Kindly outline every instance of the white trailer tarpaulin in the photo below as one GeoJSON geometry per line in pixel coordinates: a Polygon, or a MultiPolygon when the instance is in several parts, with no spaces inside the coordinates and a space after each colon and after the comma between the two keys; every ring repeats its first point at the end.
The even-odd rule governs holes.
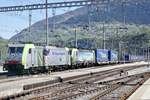
{"type": "Polygon", "coordinates": [[[64,48],[50,47],[46,47],[46,52],[47,52],[45,56],[44,55],[45,65],[47,66],[51,66],[66,65],[70,65],[70,60],[69,49],[68,48],[64,48]]]}

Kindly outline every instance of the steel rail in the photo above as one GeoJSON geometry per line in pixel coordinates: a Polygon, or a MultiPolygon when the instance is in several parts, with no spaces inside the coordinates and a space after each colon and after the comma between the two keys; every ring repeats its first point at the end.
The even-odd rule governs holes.
{"type": "Polygon", "coordinates": [[[122,95],[121,96],[120,100],[127,100],[127,98],[129,98],[140,86],[146,82],[146,80],[150,79],[148,78],[146,79],[144,79],[139,82],[132,90],[127,93],[125,93],[122,95]]]}
{"type": "MultiPolygon", "coordinates": [[[[101,96],[103,96],[107,94],[113,90],[119,87],[121,84],[111,84],[113,85],[108,85],[103,87],[99,87],[95,89],[91,90],[90,90],[76,94],[73,94],[68,96],[64,96],[60,98],[56,98],[61,100],[66,99],[64,100],[68,99],[67,100],[80,97],[86,94],[87,95],[92,93],[101,92],[101,96]]],[[[128,80],[125,82],[131,81],[134,79],[132,78],[128,80]]],[[[53,100],[53,99],[52,98],[52,100],[53,100]]]]}
{"type": "MultiPolygon", "coordinates": [[[[122,86],[123,86],[121,82],[120,84],[118,84],[111,88],[103,92],[96,95],[89,99],[92,100],[98,100],[102,97],[108,94],[109,93],[110,93],[115,90],[122,86]]],[[[139,83],[146,81],[148,78],[149,80],[150,75],[149,73],[148,77],[146,73],[144,77],[139,83]],[[146,79],[146,77],[147,77],[147,78],[146,79]]],[[[124,82],[124,84],[125,84],[132,81],[137,79],[138,78],[140,77],[132,77],[132,78],[124,82]]],[[[123,100],[125,97],[122,97],[123,100]]]]}
{"type": "MultiPolygon", "coordinates": [[[[49,96],[50,97],[54,97],[67,93],[67,94],[71,92],[75,91],[79,89],[83,89],[91,87],[93,87],[97,84],[91,84],[87,82],[88,83],[74,83],[76,84],[70,87],[67,87],[63,89],[58,90],[54,92],[51,94],[48,93],[40,96],[34,97],[33,96],[33,100],[36,98],[37,99],[43,97],[43,98],[49,96]]],[[[113,73],[108,74],[110,75],[101,76],[101,79],[103,79],[107,77],[114,76],[112,75],[120,74],[115,72],[113,73]]],[[[93,83],[96,79],[92,82],[93,83]]],[[[95,78],[97,77],[96,75],[95,78]]],[[[98,79],[100,79],[99,77],[98,79]]],[[[99,85],[98,83],[97,85],[99,85]]]]}

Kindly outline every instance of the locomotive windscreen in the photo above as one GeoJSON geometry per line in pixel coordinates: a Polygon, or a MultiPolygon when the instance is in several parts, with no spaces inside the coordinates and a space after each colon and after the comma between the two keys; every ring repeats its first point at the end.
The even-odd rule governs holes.
{"type": "Polygon", "coordinates": [[[23,48],[25,47],[9,47],[9,51],[10,55],[12,53],[23,53],[23,48]]]}
{"type": "Polygon", "coordinates": [[[8,51],[8,55],[7,60],[10,61],[21,61],[22,56],[24,47],[9,47],[8,51]]]}

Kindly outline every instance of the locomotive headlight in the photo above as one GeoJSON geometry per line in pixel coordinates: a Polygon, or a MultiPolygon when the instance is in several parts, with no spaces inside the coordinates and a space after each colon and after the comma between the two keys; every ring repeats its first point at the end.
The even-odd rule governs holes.
{"type": "Polygon", "coordinates": [[[21,61],[12,60],[10,61],[5,61],[5,64],[21,64],[21,61]]]}

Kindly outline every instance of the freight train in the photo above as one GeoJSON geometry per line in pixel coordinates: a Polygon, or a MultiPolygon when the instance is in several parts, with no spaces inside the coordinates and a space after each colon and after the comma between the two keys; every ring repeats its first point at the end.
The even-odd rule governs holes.
{"type": "MultiPolygon", "coordinates": [[[[43,72],[55,70],[60,70],[76,68],[82,67],[86,67],[96,65],[114,63],[118,63],[118,52],[110,50],[99,49],[91,50],[78,49],[74,48],[69,48],[65,47],[65,48],[50,46],[36,46],[33,44],[9,44],[8,47],[8,56],[3,67],[3,70],[7,70],[8,72],[23,73],[28,73],[43,72]]],[[[134,57],[127,55],[125,55],[125,59],[127,62],[134,61],[139,61],[144,59],[144,57],[142,56],[134,56],[134,57]]]]}

